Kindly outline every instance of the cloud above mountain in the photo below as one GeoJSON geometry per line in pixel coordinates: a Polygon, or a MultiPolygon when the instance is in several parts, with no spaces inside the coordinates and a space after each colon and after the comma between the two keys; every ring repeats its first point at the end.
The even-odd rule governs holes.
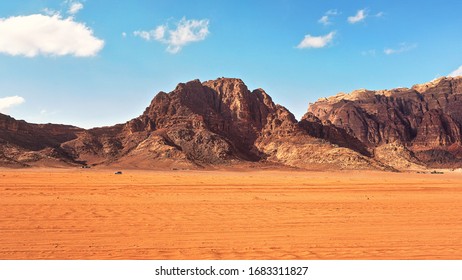
{"type": "Polygon", "coordinates": [[[452,72],[447,76],[452,77],[462,76],[462,66],[460,66],[460,67],[452,72]]]}
{"type": "Polygon", "coordinates": [[[304,39],[300,42],[297,48],[301,49],[310,48],[321,48],[325,47],[330,43],[332,42],[336,33],[337,32],[333,31],[325,35],[319,36],[313,36],[309,34],[305,35],[304,39]]]}
{"type": "Polygon", "coordinates": [[[0,113],[6,113],[6,111],[10,108],[21,104],[25,102],[25,100],[23,97],[17,96],[12,96],[8,97],[0,98],[0,113]]]}
{"type": "Polygon", "coordinates": [[[198,42],[206,39],[209,34],[209,20],[207,19],[196,20],[196,19],[189,20],[183,17],[179,22],[175,24],[177,28],[170,28],[167,24],[161,25],[149,31],[135,31],[134,35],[139,37],[147,41],[151,41],[154,40],[167,45],[167,51],[173,54],[175,54],[181,51],[183,47],[193,42],[198,42]]]}

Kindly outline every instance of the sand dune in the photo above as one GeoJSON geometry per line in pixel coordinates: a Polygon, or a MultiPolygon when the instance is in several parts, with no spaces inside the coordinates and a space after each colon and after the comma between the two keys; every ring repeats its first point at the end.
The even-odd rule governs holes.
{"type": "Polygon", "coordinates": [[[114,175],[113,170],[75,170],[55,169],[3,170],[0,174],[0,259],[462,259],[462,174],[454,173],[442,175],[370,172],[331,172],[263,171],[242,172],[226,171],[124,171],[124,175],[114,175]]]}

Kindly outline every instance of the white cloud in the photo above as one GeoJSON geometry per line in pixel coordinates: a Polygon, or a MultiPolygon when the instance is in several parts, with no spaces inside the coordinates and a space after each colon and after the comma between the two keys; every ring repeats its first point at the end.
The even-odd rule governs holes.
{"type": "Polygon", "coordinates": [[[329,25],[333,23],[330,20],[328,15],[325,15],[321,17],[318,21],[320,23],[324,25],[329,25]]]}
{"type": "Polygon", "coordinates": [[[350,24],[354,24],[363,21],[367,16],[365,8],[357,11],[356,15],[348,17],[347,19],[350,24]]]}
{"type": "Polygon", "coordinates": [[[59,12],[52,9],[47,8],[43,8],[45,9],[41,9],[43,10],[41,11],[47,15],[51,16],[55,15],[59,15],[60,14],[59,12]]]}
{"type": "Polygon", "coordinates": [[[337,11],[339,10],[333,9],[329,10],[326,12],[326,16],[327,15],[335,16],[340,14],[341,13],[337,11]]]}
{"type": "Polygon", "coordinates": [[[0,53],[16,56],[34,57],[38,55],[48,55],[57,56],[72,55],[78,57],[87,57],[96,55],[104,46],[104,41],[95,37],[92,30],[83,23],[76,22],[72,17],[64,19],[58,14],[51,15],[33,14],[34,15],[9,17],[5,19],[0,19],[0,53]]]}
{"type": "Polygon", "coordinates": [[[390,48],[386,48],[384,51],[385,54],[388,55],[397,54],[409,51],[416,48],[417,46],[417,44],[413,44],[401,43],[399,48],[395,49],[390,48]]]}
{"type": "Polygon", "coordinates": [[[397,50],[388,48],[389,49],[385,49],[384,52],[385,54],[389,55],[397,53],[397,50]]]}
{"type": "Polygon", "coordinates": [[[10,96],[12,97],[8,97],[0,98],[0,113],[5,113],[7,109],[8,109],[14,106],[19,105],[25,102],[25,100],[23,97],[17,96],[10,96]]]}
{"type": "Polygon", "coordinates": [[[71,2],[69,7],[68,12],[70,15],[74,15],[76,14],[84,7],[82,3],[78,2],[71,2]]]}
{"type": "Polygon", "coordinates": [[[167,27],[164,25],[160,25],[162,26],[159,26],[154,30],[153,37],[156,40],[163,40],[163,39],[165,35],[166,30],[167,32],[167,27]]]}
{"type": "Polygon", "coordinates": [[[162,26],[159,26],[153,30],[149,31],[136,31],[135,30],[134,35],[139,37],[147,41],[154,40],[160,41],[166,43],[167,43],[165,39],[164,39],[167,28],[165,25],[160,25],[162,26]]]}
{"type": "Polygon", "coordinates": [[[460,66],[460,67],[452,72],[447,76],[452,77],[462,76],[462,66],[460,66]]]}
{"type": "Polygon", "coordinates": [[[133,34],[134,35],[139,37],[147,41],[150,41],[152,36],[153,39],[154,30],[151,31],[134,31],[133,34]]]}
{"type": "Polygon", "coordinates": [[[126,32],[122,32],[121,34],[123,38],[126,38],[127,37],[127,33],[126,32]]]}
{"type": "Polygon", "coordinates": [[[167,51],[174,54],[179,52],[184,46],[192,42],[196,42],[204,40],[208,36],[209,32],[208,28],[209,24],[209,19],[195,20],[186,20],[186,18],[182,18],[176,25],[176,29],[171,29],[166,25],[161,25],[152,30],[148,31],[136,31],[132,34],[148,41],[154,40],[158,41],[167,45],[167,51]]]}
{"type": "Polygon", "coordinates": [[[299,45],[296,47],[301,49],[308,48],[322,48],[328,45],[333,39],[336,33],[334,30],[326,35],[322,36],[312,36],[308,34],[304,38],[299,44],[299,45]]]}
{"type": "Polygon", "coordinates": [[[317,21],[320,23],[326,26],[332,24],[331,19],[331,17],[336,16],[340,13],[336,10],[329,10],[317,21]]]}

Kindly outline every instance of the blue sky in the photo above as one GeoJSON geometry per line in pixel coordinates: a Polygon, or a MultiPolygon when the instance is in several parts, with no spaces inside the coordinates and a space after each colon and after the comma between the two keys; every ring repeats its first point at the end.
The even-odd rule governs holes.
{"type": "Polygon", "coordinates": [[[16,118],[37,123],[66,123],[88,128],[124,122],[141,114],[158,91],[172,91],[177,83],[197,79],[204,81],[224,76],[241,78],[252,89],[262,87],[278,103],[285,106],[299,118],[306,112],[309,103],[328,96],[361,88],[382,89],[406,86],[426,82],[440,76],[461,73],[462,55],[461,16],[462,2],[456,0],[428,1],[364,1],[324,0],[302,1],[293,0],[253,1],[220,0],[210,1],[170,1],[44,0],[24,0],[20,1],[1,1],[0,6],[0,111],[16,118]]]}

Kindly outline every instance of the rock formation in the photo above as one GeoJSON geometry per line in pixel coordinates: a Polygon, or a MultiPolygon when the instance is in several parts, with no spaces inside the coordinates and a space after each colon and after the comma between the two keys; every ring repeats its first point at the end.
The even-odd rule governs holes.
{"type": "Polygon", "coordinates": [[[49,124],[43,124],[39,125],[26,123],[25,121],[18,121],[6,115],[0,114],[0,165],[13,166],[13,167],[26,166],[30,163],[38,162],[39,161],[51,166],[63,164],[75,163],[74,159],[61,148],[61,143],[75,139],[78,133],[84,130],[72,126],[49,124]]]}
{"type": "Polygon", "coordinates": [[[253,163],[260,164],[277,164],[301,168],[322,169],[326,168],[345,169],[400,169],[421,168],[425,166],[457,166],[462,156],[461,135],[462,112],[457,108],[462,108],[462,79],[445,78],[407,89],[398,89],[386,91],[373,91],[361,90],[320,100],[309,107],[309,111],[300,122],[284,107],[274,103],[269,95],[262,89],[250,91],[240,79],[220,78],[216,80],[201,82],[197,80],[179,84],[171,93],[159,92],[140,116],[123,124],[86,130],[71,126],[48,124],[43,125],[31,124],[0,114],[0,165],[13,167],[28,166],[94,165],[140,168],[194,168],[253,163]]]}
{"type": "Polygon", "coordinates": [[[366,147],[379,152],[387,146],[399,147],[404,152],[399,155],[406,155],[408,161],[436,167],[459,167],[462,152],[461,141],[462,107],[462,78],[448,78],[444,77],[428,83],[407,88],[377,91],[360,90],[347,94],[340,94],[330,98],[321,99],[309,106],[309,113],[315,116],[324,122],[328,122],[336,127],[344,130],[350,135],[356,138],[366,147]]]}
{"type": "MultiPolygon", "coordinates": [[[[171,93],[159,92],[142,115],[123,124],[86,130],[69,126],[47,125],[33,125],[4,116],[1,123],[2,159],[16,165],[34,165],[46,158],[54,158],[68,164],[117,165],[142,168],[164,167],[177,168],[189,168],[257,162],[282,164],[297,167],[321,168],[328,166],[343,168],[371,168],[371,160],[365,152],[361,154],[317,138],[316,133],[310,133],[310,123],[305,120],[302,126],[287,109],[274,103],[269,95],[262,88],[250,91],[240,79],[221,78],[216,80],[203,82],[196,80],[180,84],[171,93]],[[11,152],[10,145],[18,149],[15,153],[11,152]]],[[[339,141],[348,141],[349,134],[339,132],[339,141]]],[[[332,126],[331,131],[323,132],[333,136],[339,130],[332,126]]]]}

